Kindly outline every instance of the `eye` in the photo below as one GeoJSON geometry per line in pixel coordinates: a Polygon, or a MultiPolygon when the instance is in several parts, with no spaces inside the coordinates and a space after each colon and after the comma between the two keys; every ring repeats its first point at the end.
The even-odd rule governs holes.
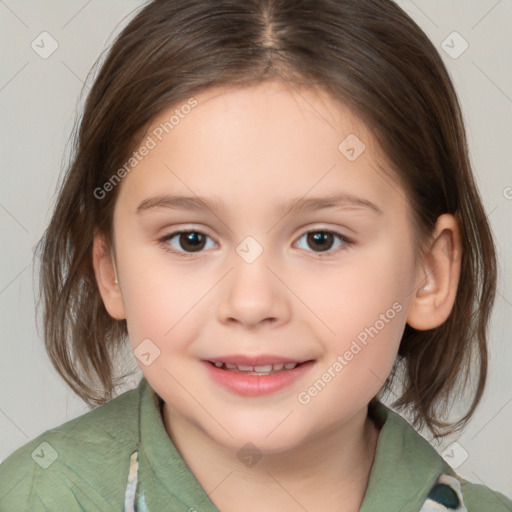
{"type": "Polygon", "coordinates": [[[341,234],[332,231],[324,230],[315,230],[307,232],[300,237],[297,243],[305,237],[306,242],[309,246],[314,248],[314,252],[322,253],[327,252],[337,252],[333,249],[333,244],[337,250],[340,247],[348,247],[352,245],[352,242],[341,234]],[[336,238],[340,241],[338,245],[335,246],[336,238]]]}
{"type": "MultiPolygon", "coordinates": [[[[189,230],[187,231],[178,231],[165,236],[159,240],[163,245],[165,250],[181,256],[197,253],[209,248],[215,247],[216,243],[206,234],[200,231],[189,230]],[[213,243],[208,247],[208,240],[213,243]]],[[[348,247],[353,244],[349,239],[339,233],[327,230],[316,230],[306,232],[298,239],[297,244],[305,238],[307,245],[313,248],[313,252],[320,254],[325,253],[332,253],[341,247],[348,247]]]]}
{"type": "Polygon", "coordinates": [[[165,249],[171,252],[176,253],[179,255],[184,256],[188,253],[194,253],[201,252],[207,244],[207,239],[211,240],[215,244],[209,236],[199,231],[189,230],[191,231],[180,231],[172,233],[159,240],[163,243],[165,249]]]}

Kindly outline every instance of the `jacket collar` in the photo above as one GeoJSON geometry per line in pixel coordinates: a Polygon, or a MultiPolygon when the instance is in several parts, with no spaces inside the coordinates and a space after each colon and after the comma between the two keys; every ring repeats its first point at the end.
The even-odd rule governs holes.
{"type": "MultiPolygon", "coordinates": [[[[392,510],[396,512],[417,512],[421,510],[430,491],[441,474],[456,475],[451,468],[428,442],[402,417],[380,402],[376,402],[370,409],[370,415],[380,430],[375,456],[368,484],[360,512],[374,512],[378,510],[392,510]]],[[[150,386],[144,376],[139,384],[140,396],[140,436],[142,455],[146,457],[154,475],[165,489],[170,499],[169,505],[171,509],[180,508],[176,505],[171,506],[173,500],[206,512],[219,512],[186,464],[167,433],[161,414],[161,399],[150,386]]]]}
{"type": "Polygon", "coordinates": [[[392,510],[398,512],[417,512],[421,510],[430,491],[441,474],[456,475],[453,471],[426,439],[421,436],[404,418],[380,402],[376,402],[371,415],[381,427],[376,452],[367,488],[360,512],[372,512],[376,510],[392,510]]]}

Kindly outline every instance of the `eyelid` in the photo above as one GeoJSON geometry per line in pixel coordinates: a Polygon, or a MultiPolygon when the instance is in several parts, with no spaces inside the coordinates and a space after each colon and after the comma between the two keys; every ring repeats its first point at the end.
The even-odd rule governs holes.
{"type": "Polygon", "coordinates": [[[348,241],[354,242],[349,235],[345,235],[343,231],[351,231],[355,233],[355,231],[347,227],[335,226],[330,226],[326,224],[320,224],[322,223],[311,226],[301,227],[299,231],[300,235],[295,239],[297,240],[305,234],[313,232],[327,232],[341,237],[348,241]]]}
{"type": "Polygon", "coordinates": [[[159,239],[165,238],[169,238],[178,234],[183,233],[187,233],[191,232],[198,233],[205,235],[215,241],[215,237],[211,233],[209,229],[202,226],[195,225],[191,224],[192,225],[186,225],[183,227],[179,227],[173,226],[171,231],[170,230],[159,239]]]}

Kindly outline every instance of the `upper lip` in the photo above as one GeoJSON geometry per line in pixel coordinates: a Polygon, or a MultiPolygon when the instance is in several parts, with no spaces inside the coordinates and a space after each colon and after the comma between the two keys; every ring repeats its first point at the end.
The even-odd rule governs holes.
{"type": "Polygon", "coordinates": [[[218,363],[218,362],[238,365],[257,366],[263,366],[272,364],[287,363],[302,363],[307,361],[310,359],[301,359],[286,357],[275,355],[261,354],[263,355],[252,355],[254,356],[239,354],[229,355],[209,358],[204,360],[214,363],[218,363]]]}

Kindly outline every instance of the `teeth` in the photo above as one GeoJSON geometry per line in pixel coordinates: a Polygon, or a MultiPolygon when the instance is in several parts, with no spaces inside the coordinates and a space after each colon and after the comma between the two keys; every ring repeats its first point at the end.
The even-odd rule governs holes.
{"type": "Polygon", "coordinates": [[[254,371],[259,372],[268,372],[272,371],[273,367],[273,365],[269,364],[271,365],[261,366],[256,366],[254,367],[254,371]]]}
{"type": "Polygon", "coordinates": [[[242,365],[237,365],[237,368],[241,371],[254,371],[252,366],[242,365]]]}
{"type": "Polygon", "coordinates": [[[243,372],[247,372],[268,373],[283,370],[289,370],[294,368],[299,364],[292,362],[284,364],[282,363],[270,364],[262,366],[237,365],[228,363],[217,362],[213,364],[218,368],[224,367],[230,370],[236,369],[243,372]]]}

